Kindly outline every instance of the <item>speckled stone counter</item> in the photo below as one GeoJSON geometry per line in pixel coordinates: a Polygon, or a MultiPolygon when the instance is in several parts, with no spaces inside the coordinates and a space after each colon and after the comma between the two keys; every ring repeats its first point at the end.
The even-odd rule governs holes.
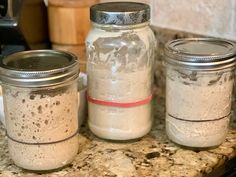
{"type": "MultiPolygon", "coordinates": [[[[162,64],[163,54],[162,50],[165,44],[168,40],[183,37],[195,37],[195,35],[167,30],[155,29],[156,35],[159,42],[159,47],[156,52],[157,54],[157,59],[155,72],[156,78],[156,84],[159,89],[156,90],[157,96],[154,101],[154,112],[155,116],[152,129],[150,133],[141,139],[133,142],[117,143],[105,141],[98,138],[91,134],[86,125],[82,126],[79,137],[80,147],[78,154],[73,162],[68,166],[59,171],[51,173],[40,174],[24,171],[13,164],[9,157],[7,146],[7,139],[2,125],[0,125],[0,177],[80,177],[203,177],[215,170],[229,160],[236,156],[236,118],[231,118],[231,126],[225,142],[219,147],[215,149],[206,151],[199,151],[199,152],[183,149],[170,142],[167,138],[165,134],[164,120],[165,116],[165,100],[163,96],[164,92],[165,73],[162,64]]],[[[235,108],[232,110],[236,110],[235,104],[235,108]]]]}
{"type": "Polygon", "coordinates": [[[199,177],[204,176],[217,168],[236,155],[236,130],[230,129],[226,141],[219,147],[213,150],[197,152],[183,149],[170,142],[165,135],[164,126],[164,97],[156,97],[154,101],[155,113],[155,117],[153,127],[150,133],[141,139],[136,141],[121,143],[108,142],[97,138],[90,133],[85,124],[81,129],[79,137],[80,143],[80,150],[74,161],[67,167],[59,171],[50,173],[40,174],[24,171],[13,164],[9,157],[7,146],[7,141],[3,127],[0,128],[0,176],[3,177],[63,177],[101,177],[152,177],[199,177]]]}

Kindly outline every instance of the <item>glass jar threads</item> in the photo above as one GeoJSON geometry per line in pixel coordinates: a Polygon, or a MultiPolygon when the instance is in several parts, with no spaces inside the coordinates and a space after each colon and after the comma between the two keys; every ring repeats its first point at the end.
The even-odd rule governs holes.
{"type": "Polygon", "coordinates": [[[220,40],[208,38],[192,38],[188,39],[179,39],[168,42],[165,47],[166,65],[166,131],[169,139],[178,144],[181,145],[192,148],[209,148],[218,146],[224,141],[228,130],[231,108],[232,88],[233,88],[236,57],[236,51],[235,44],[225,40],[220,40]]]}
{"type": "Polygon", "coordinates": [[[25,169],[40,171],[56,169],[66,165],[72,161],[78,151],[78,107],[77,84],[77,79],[79,72],[79,68],[78,63],[73,55],[61,51],[43,50],[36,50],[17,53],[9,56],[3,59],[0,64],[0,78],[2,83],[4,107],[8,140],[8,144],[10,155],[16,165],[25,169]]]}
{"type": "Polygon", "coordinates": [[[88,92],[89,110],[89,118],[88,123],[91,131],[96,135],[104,139],[119,140],[126,140],[135,139],[143,136],[149,132],[152,122],[151,108],[152,88],[152,68],[154,60],[155,37],[149,26],[150,12],[150,7],[146,4],[130,2],[112,2],[94,5],[90,8],[90,18],[92,22],[92,29],[88,34],[86,43],[87,53],[88,92]]]}

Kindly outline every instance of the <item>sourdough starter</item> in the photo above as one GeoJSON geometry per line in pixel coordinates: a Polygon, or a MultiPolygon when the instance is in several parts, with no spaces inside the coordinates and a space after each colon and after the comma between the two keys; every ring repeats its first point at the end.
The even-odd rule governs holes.
{"type": "Polygon", "coordinates": [[[78,150],[78,139],[77,135],[78,127],[78,105],[76,103],[75,99],[77,99],[77,88],[76,83],[67,87],[62,87],[50,90],[42,90],[32,91],[32,89],[28,89],[4,86],[3,88],[4,104],[6,119],[6,127],[9,138],[8,139],[9,149],[11,157],[17,165],[23,168],[33,170],[48,170],[62,167],[72,161],[78,150]]]}
{"type": "Polygon", "coordinates": [[[227,133],[230,114],[231,106],[231,96],[233,84],[233,73],[229,70],[214,71],[205,73],[200,71],[182,70],[174,69],[171,67],[167,67],[166,94],[166,129],[168,137],[174,142],[185,146],[202,148],[207,147],[214,147],[220,145],[224,140],[227,133]]]}
{"type": "MultiPolygon", "coordinates": [[[[89,125],[91,129],[97,136],[104,137],[108,139],[114,139],[118,140],[129,139],[133,139],[144,135],[149,132],[152,123],[151,114],[151,103],[145,104],[140,106],[128,108],[109,107],[90,103],[89,112],[89,125]]],[[[151,74],[146,71],[141,71],[127,74],[125,73],[118,73],[111,77],[110,73],[106,71],[101,71],[97,70],[91,73],[89,93],[91,93],[91,97],[99,99],[114,100],[117,102],[134,102],[138,100],[141,100],[147,97],[151,94],[150,89],[150,82],[146,76],[151,74]],[[113,84],[109,84],[113,81],[113,84]]]]}
{"type": "MultiPolygon", "coordinates": [[[[147,26],[145,27],[132,29],[111,31],[98,28],[94,28],[89,34],[87,38],[87,47],[88,63],[87,67],[88,73],[88,93],[90,97],[100,100],[117,102],[120,103],[134,102],[146,99],[151,95],[152,75],[153,55],[155,44],[155,38],[150,28],[147,26]]],[[[92,132],[96,135],[103,138],[115,140],[125,140],[138,138],[149,132],[152,123],[151,108],[151,103],[149,103],[134,107],[125,108],[100,105],[89,102],[89,126],[92,132]]]]}

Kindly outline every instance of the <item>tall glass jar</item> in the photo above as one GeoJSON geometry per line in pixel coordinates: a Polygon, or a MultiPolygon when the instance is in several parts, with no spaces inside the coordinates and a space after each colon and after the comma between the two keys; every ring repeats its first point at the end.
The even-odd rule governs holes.
{"type": "Polygon", "coordinates": [[[236,57],[236,51],[235,44],[228,41],[208,38],[190,38],[188,39],[180,39],[171,41],[167,44],[165,49],[166,61],[166,116],[166,131],[169,138],[176,143],[187,147],[201,149],[219,146],[225,140],[228,130],[231,109],[232,89],[233,88],[236,57]]]}
{"type": "Polygon", "coordinates": [[[25,169],[40,171],[57,169],[66,165],[72,161],[78,151],[78,107],[77,84],[77,79],[79,71],[78,64],[73,55],[60,51],[40,50],[16,53],[3,59],[0,64],[0,78],[2,83],[4,107],[9,151],[12,159],[16,165],[25,169]]]}
{"type": "Polygon", "coordinates": [[[89,110],[89,118],[88,123],[91,131],[96,135],[104,139],[119,140],[126,140],[135,139],[143,136],[149,132],[152,124],[151,106],[152,90],[152,81],[153,75],[152,68],[154,60],[155,37],[149,26],[150,13],[150,9],[148,5],[140,3],[128,2],[112,2],[94,5],[90,8],[90,18],[92,22],[92,28],[87,37],[86,43],[87,53],[88,92],[89,110]]]}

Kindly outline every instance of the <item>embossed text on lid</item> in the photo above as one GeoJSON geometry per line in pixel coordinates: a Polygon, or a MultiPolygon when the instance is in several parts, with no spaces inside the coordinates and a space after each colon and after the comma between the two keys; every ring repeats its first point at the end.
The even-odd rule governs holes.
{"type": "Polygon", "coordinates": [[[148,21],[150,18],[150,9],[149,5],[143,3],[131,2],[110,2],[106,3],[102,3],[94,5],[90,8],[90,17],[91,21],[92,21],[99,24],[106,24],[125,25],[137,24],[142,23],[148,21]]]}

